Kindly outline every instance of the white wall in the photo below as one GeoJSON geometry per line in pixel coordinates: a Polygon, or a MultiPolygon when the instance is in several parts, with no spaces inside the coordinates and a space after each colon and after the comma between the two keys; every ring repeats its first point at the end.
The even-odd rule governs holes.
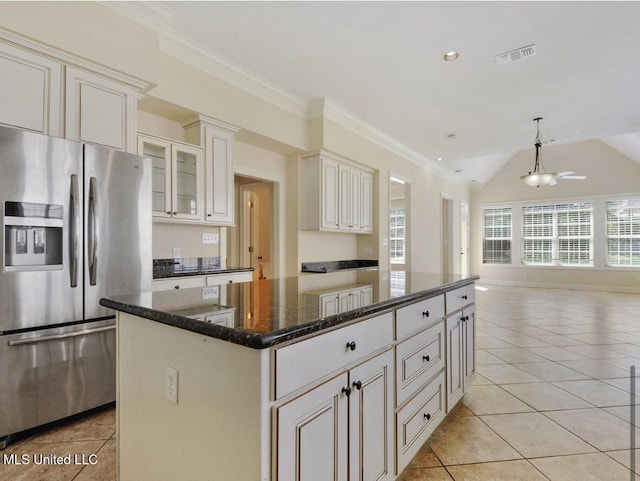
{"type": "Polygon", "coordinates": [[[605,265],[603,235],[604,213],[602,207],[604,200],[610,197],[627,194],[640,196],[640,165],[601,141],[588,141],[549,146],[542,149],[543,161],[548,171],[573,171],[577,174],[588,176],[586,180],[559,180],[557,185],[537,188],[525,186],[519,178],[532,169],[535,156],[534,149],[519,152],[479,191],[472,193],[471,219],[471,244],[472,272],[481,276],[482,282],[515,285],[579,288],[626,291],[640,291],[640,269],[610,268],[605,265]],[[521,265],[519,248],[521,204],[533,201],[581,200],[594,200],[594,233],[599,229],[602,235],[594,237],[594,268],[565,267],[534,267],[521,265]],[[512,265],[503,266],[482,264],[482,237],[483,223],[481,206],[493,204],[515,205],[514,213],[514,239],[512,265]]]}

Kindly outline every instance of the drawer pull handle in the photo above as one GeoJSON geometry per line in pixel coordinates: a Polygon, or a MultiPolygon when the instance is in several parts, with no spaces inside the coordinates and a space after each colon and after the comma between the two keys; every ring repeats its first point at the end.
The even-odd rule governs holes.
{"type": "Polygon", "coordinates": [[[361,390],[362,386],[362,382],[360,381],[355,381],[357,382],[353,382],[353,386],[358,390],[361,390]]]}
{"type": "Polygon", "coordinates": [[[429,317],[430,314],[428,310],[423,312],[422,311],[422,316],[425,317],[429,317]]]}
{"type": "Polygon", "coordinates": [[[424,414],[423,413],[423,418],[428,421],[429,419],[430,421],[431,415],[428,413],[424,414]]]}
{"type": "Polygon", "coordinates": [[[466,300],[469,298],[467,297],[469,296],[465,295],[460,296],[462,297],[462,299],[466,300]]]}
{"type": "Polygon", "coordinates": [[[422,357],[422,358],[424,362],[428,362],[430,361],[430,357],[427,355],[423,356],[422,357]]]}
{"type": "Polygon", "coordinates": [[[342,388],[342,393],[344,393],[347,397],[350,396],[351,392],[352,392],[350,387],[348,386],[342,388]]]}
{"type": "Polygon", "coordinates": [[[346,348],[352,351],[355,351],[356,347],[356,345],[355,341],[351,341],[346,344],[346,348]]]}

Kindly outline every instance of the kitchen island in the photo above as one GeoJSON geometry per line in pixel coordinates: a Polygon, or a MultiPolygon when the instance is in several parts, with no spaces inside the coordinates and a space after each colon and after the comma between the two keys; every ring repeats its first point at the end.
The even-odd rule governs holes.
{"type": "Polygon", "coordinates": [[[324,274],[304,274],[294,277],[102,299],[101,304],[118,310],[118,365],[117,417],[119,481],[146,479],[237,480],[287,481],[297,479],[392,480],[402,471],[426,439],[462,396],[475,374],[475,277],[464,278],[423,273],[370,269],[324,274]]]}

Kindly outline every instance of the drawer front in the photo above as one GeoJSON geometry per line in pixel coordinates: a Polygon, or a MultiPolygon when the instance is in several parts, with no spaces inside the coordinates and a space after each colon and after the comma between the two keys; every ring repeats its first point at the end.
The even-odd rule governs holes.
{"type": "Polygon", "coordinates": [[[444,417],[445,411],[445,399],[444,374],[443,372],[426,387],[403,408],[397,413],[396,418],[397,440],[396,474],[400,473],[408,464],[444,417]]]}
{"type": "Polygon", "coordinates": [[[307,339],[275,350],[275,392],[276,400],[318,379],[382,348],[392,343],[393,329],[393,317],[391,312],[372,318],[307,339]]]}
{"type": "Polygon", "coordinates": [[[253,280],[253,272],[244,272],[221,274],[207,276],[206,282],[207,282],[206,286],[211,286],[220,285],[237,282],[248,282],[253,280]]]}
{"type": "Polygon", "coordinates": [[[152,291],[158,291],[171,290],[184,288],[197,287],[201,287],[205,286],[205,281],[204,277],[187,277],[185,278],[179,278],[156,280],[152,281],[152,291]]]}
{"type": "Polygon", "coordinates": [[[443,320],[437,324],[399,344],[396,349],[396,386],[397,406],[401,405],[432,377],[444,367],[445,328],[443,320]]]}
{"type": "Polygon", "coordinates": [[[446,312],[449,314],[460,309],[465,306],[475,302],[475,284],[472,283],[468,285],[445,293],[446,301],[446,312]]]}
{"type": "Polygon", "coordinates": [[[439,320],[444,317],[445,308],[443,295],[439,295],[398,309],[396,312],[396,339],[401,339],[411,333],[419,330],[439,320]]]}

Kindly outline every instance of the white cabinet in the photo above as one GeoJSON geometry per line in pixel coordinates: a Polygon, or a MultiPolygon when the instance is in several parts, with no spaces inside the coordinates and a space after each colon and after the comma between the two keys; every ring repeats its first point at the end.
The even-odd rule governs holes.
{"type": "Polygon", "coordinates": [[[136,93],[148,85],[144,82],[35,42],[3,31],[0,37],[0,124],[26,129],[44,134],[97,144],[129,152],[136,152],[136,93]]]}
{"type": "Polygon", "coordinates": [[[200,148],[144,134],[138,134],[138,154],[152,158],[152,194],[153,216],[161,218],[166,218],[192,220],[202,220],[204,211],[203,164],[203,152],[200,148]]]}
{"type": "Polygon", "coordinates": [[[231,272],[212,275],[207,275],[207,285],[209,286],[222,285],[241,282],[249,282],[253,280],[253,271],[247,271],[245,272],[231,272]]]}
{"type": "Polygon", "coordinates": [[[307,230],[318,230],[357,233],[371,233],[373,229],[373,175],[371,171],[354,163],[321,152],[308,155],[303,157],[303,178],[302,182],[304,193],[303,218],[303,228],[307,230]]]}
{"type": "Polygon", "coordinates": [[[185,138],[189,141],[204,147],[205,157],[205,195],[206,203],[204,221],[218,225],[234,225],[234,173],[233,169],[234,147],[234,138],[239,129],[227,124],[200,115],[197,120],[189,122],[184,125],[185,131],[185,138]]]}
{"type": "Polygon", "coordinates": [[[91,72],[68,66],[66,70],[65,83],[66,87],[65,108],[66,138],[75,140],[103,145],[115,149],[131,152],[135,152],[135,136],[136,92],[134,88],[91,72]]]}
{"type": "Polygon", "coordinates": [[[383,481],[393,479],[392,446],[393,437],[391,384],[392,356],[389,350],[335,377],[277,409],[277,437],[278,441],[277,462],[279,481],[310,480],[334,480],[383,481]]]}
{"type": "Polygon", "coordinates": [[[0,106],[0,123],[6,125],[25,129],[55,136],[61,136],[63,132],[61,120],[62,110],[62,81],[63,67],[59,62],[7,43],[0,41],[0,106]]]}
{"type": "Polygon", "coordinates": [[[152,285],[152,290],[155,291],[176,290],[195,287],[205,287],[205,276],[193,276],[191,277],[185,277],[153,280],[152,285]]]}
{"type": "Polygon", "coordinates": [[[476,368],[475,353],[475,305],[468,306],[446,318],[447,365],[447,409],[449,412],[462,397],[475,377],[476,368]]]}

